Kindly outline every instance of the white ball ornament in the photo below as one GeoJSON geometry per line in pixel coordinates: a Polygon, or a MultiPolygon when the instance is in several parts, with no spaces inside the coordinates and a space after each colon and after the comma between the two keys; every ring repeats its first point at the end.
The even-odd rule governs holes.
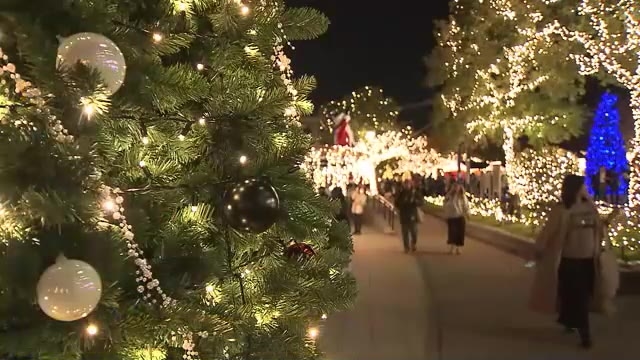
{"type": "Polygon", "coordinates": [[[92,266],[84,261],[68,259],[61,255],[53,265],[46,269],[41,276],[37,285],[37,298],[40,308],[50,317],[56,320],[69,322],[84,318],[95,309],[101,297],[102,285],[100,276],[92,266]]]}
{"type": "Polygon", "coordinates": [[[124,82],[126,71],[126,64],[125,59],[121,51],[115,43],[106,37],[102,35],[94,33],[77,33],[61,40],[61,42],[58,48],[57,61],[57,66],[73,66],[79,62],[87,66],[98,70],[107,88],[112,94],[118,91],[124,82]]]}

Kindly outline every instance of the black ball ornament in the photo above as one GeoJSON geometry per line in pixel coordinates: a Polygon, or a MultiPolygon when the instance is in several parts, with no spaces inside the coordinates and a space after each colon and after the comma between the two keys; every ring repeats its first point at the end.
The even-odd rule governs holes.
{"type": "Polygon", "coordinates": [[[237,230],[246,232],[261,233],[267,230],[276,223],[280,214],[280,203],[278,195],[276,191],[267,180],[253,178],[236,184],[229,190],[225,194],[223,202],[223,210],[224,216],[230,226],[237,230]]]}

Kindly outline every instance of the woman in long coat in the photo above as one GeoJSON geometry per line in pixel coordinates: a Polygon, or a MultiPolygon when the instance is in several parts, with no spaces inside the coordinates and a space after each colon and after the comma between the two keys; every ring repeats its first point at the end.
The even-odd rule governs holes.
{"type": "Polygon", "coordinates": [[[604,229],[596,208],[586,190],[583,177],[568,175],[564,181],[562,191],[562,202],[553,207],[544,228],[536,240],[537,264],[530,302],[530,306],[533,310],[548,314],[559,313],[558,322],[569,331],[577,329],[581,339],[581,345],[586,348],[591,347],[591,340],[589,324],[589,309],[594,302],[603,303],[594,296],[601,294],[595,289],[599,272],[598,261],[604,229]]]}

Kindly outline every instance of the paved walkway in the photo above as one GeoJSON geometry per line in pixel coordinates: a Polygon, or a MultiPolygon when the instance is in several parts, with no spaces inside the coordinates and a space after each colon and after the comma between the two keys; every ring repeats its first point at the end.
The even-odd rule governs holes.
{"type": "Polygon", "coordinates": [[[382,221],[370,223],[362,235],[354,239],[356,247],[351,269],[359,284],[359,297],[353,310],[330,317],[321,333],[320,346],[330,360],[548,360],[608,359],[625,360],[638,359],[640,352],[640,297],[619,298],[619,313],[613,318],[593,317],[595,347],[589,352],[578,349],[576,336],[565,334],[556,327],[552,319],[529,312],[525,307],[533,270],[524,267],[524,261],[482,243],[469,239],[461,256],[446,255],[445,226],[440,220],[428,217],[420,227],[418,251],[415,255],[404,255],[399,235],[384,235],[382,221]]]}

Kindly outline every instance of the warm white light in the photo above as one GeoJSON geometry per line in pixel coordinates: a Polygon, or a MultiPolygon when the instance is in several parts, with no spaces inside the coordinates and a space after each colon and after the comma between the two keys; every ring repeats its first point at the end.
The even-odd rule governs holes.
{"type": "Polygon", "coordinates": [[[376,134],[375,131],[367,131],[366,135],[365,136],[366,139],[368,140],[372,140],[374,139],[376,134]]]}
{"type": "Polygon", "coordinates": [[[154,33],[152,37],[154,41],[154,42],[158,43],[162,41],[163,39],[163,35],[159,33],[154,33]]]}
{"type": "Polygon", "coordinates": [[[312,328],[309,328],[308,333],[309,338],[313,339],[314,340],[318,337],[319,333],[319,332],[318,328],[314,327],[310,327],[312,328]]]}
{"type": "Polygon", "coordinates": [[[93,336],[97,334],[99,329],[98,328],[97,326],[93,324],[89,324],[86,329],[86,333],[90,336],[93,336]]]}
{"type": "Polygon", "coordinates": [[[149,138],[145,136],[146,137],[142,137],[142,140],[141,138],[143,144],[146,145],[149,143],[149,138]]]}
{"type": "Polygon", "coordinates": [[[250,10],[248,6],[244,5],[242,5],[240,9],[241,14],[245,16],[249,14],[250,10]]]}
{"type": "Polygon", "coordinates": [[[186,11],[188,8],[188,6],[186,2],[179,2],[177,5],[178,10],[181,11],[186,11]]]}
{"type": "Polygon", "coordinates": [[[191,205],[191,210],[193,213],[197,212],[198,208],[198,206],[194,205],[192,207],[191,205]]]}
{"type": "Polygon", "coordinates": [[[214,286],[212,285],[207,285],[205,289],[206,292],[208,293],[212,293],[214,290],[214,286]]]}
{"type": "Polygon", "coordinates": [[[247,157],[243,155],[239,158],[239,162],[244,165],[247,161],[247,157]]]}
{"type": "Polygon", "coordinates": [[[88,103],[90,104],[85,104],[83,107],[83,112],[89,117],[91,117],[94,113],[96,109],[95,110],[95,105],[88,103]]]}
{"type": "Polygon", "coordinates": [[[199,120],[199,124],[202,125],[206,125],[206,119],[203,117],[202,116],[199,120]]]}
{"type": "Polygon", "coordinates": [[[110,212],[113,211],[117,208],[115,202],[111,199],[106,199],[102,204],[103,209],[110,212]]]}
{"type": "Polygon", "coordinates": [[[146,162],[143,160],[142,159],[139,163],[140,168],[141,167],[145,167],[146,166],[146,162]]]}
{"type": "Polygon", "coordinates": [[[205,67],[204,64],[199,63],[199,64],[196,65],[197,70],[200,71],[204,70],[205,67]]]}
{"type": "Polygon", "coordinates": [[[184,141],[185,140],[185,136],[181,134],[181,135],[178,136],[178,138],[180,141],[184,141]]]}
{"type": "Polygon", "coordinates": [[[327,314],[322,314],[321,318],[322,320],[326,320],[328,318],[327,314]]]}

